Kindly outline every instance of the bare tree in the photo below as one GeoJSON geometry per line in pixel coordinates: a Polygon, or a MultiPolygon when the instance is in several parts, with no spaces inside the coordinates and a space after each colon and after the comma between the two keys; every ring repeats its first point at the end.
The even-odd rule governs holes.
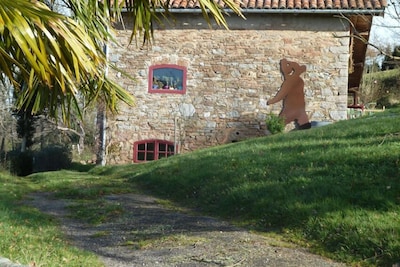
{"type": "Polygon", "coordinates": [[[400,44],[400,0],[391,0],[388,4],[383,17],[374,17],[370,41],[369,42],[370,46],[376,49],[382,55],[391,57],[394,47],[400,44]]]}
{"type": "Polygon", "coordinates": [[[6,82],[0,82],[0,162],[3,162],[5,159],[6,152],[14,148],[15,140],[15,120],[12,116],[13,98],[12,96],[11,85],[6,82]]]}

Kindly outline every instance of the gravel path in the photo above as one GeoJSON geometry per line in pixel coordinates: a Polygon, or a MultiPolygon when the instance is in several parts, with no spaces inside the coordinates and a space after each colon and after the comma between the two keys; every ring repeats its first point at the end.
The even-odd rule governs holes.
{"type": "Polygon", "coordinates": [[[70,218],[66,207],[73,203],[69,200],[54,199],[50,193],[37,193],[30,196],[29,200],[25,203],[33,206],[44,212],[60,219],[62,229],[75,245],[81,248],[96,253],[107,267],[160,266],[183,266],[187,267],[216,266],[242,266],[251,267],[280,266],[289,267],[294,266],[321,267],[330,266],[335,267],[346,266],[309,253],[305,250],[273,239],[264,237],[233,226],[225,222],[207,216],[197,216],[171,210],[159,204],[155,198],[143,195],[133,194],[113,195],[105,196],[106,200],[114,204],[121,205],[124,211],[122,215],[109,222],[93,226],[70,218]]]}

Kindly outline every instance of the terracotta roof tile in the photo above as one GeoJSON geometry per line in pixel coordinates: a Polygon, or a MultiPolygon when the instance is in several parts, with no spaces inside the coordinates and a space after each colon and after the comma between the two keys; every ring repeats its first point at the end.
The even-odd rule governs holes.
{"type": "MultiPolygon", "coordinates": [[[[243,9],[314,9],[349,9],[370,10],[375,9],[380,10],[387,6],[387,0],[241,0],[234,0],[234,3],[238,5],[243,9]]],[[[195,9],[200,8],[198,0],[160,0],[163,1],[168,1],[171,9],[195,9]]],[[[124,0],[127,7],[131,6],[134,0],[124,0]]],[[[223,0],[215,0],[221,7],[225,7],[223,0]]]]}
{"type": "Polygon", "coordinates": [[[349,8],[353,9],[356,8],[356,0],[349,0],[349,8]]]}
{"type": "Polygon", "coordinates": [[[248,5],[248,6],[252,6],[252,7],[256,6],[256,0],[249,0],[248,5]]]}
{"type": "Polygon", "coordinates": [[[385,6],[387,6],[387,4],[386,0],[382,1],[382,2],[381,4],[381,0],[372,0],[372,4],[374,8],[381,8],[385,6]]]}
{"type": "Polygon", "coordinates": [[[341,8],[341,1],[339,0],[333,0],[333,8],[337,9],[341,8]]]}
{"type": "MultiPolygon", "coordinates": [[[[252,2],[249,3],[250,8],[255,8],[259,9],[264,8],[264,2],[265,1],[260,0],[256,0],[254,1],[255,5],[254,6],[250,4],[252,4],[252,2]]],[[[265,5],[267,5],[269,6],[265,8],[270,8],[271,2],[270,4],[270,0],[266,0],[265,3],[265,5]]]]}
{"type": "Polygon", "coordinates": [[[309,0],[302,0],[302,9],[309,9],[310,7],[310,5],[309,0]]]}
{"type": "Polygon", "coordinates": [[[188,0],[186,8],[194,8],[195,6],[195,1],[193,0],[188,0]]]}
{"type": "Polygon", "coordinates": [[[171,3],[172,8],[179,8],[182,3],[182,1],[180,0],[175,0],[171,1],[172,5],[171,3]]]}
{"type": "Polygon", "coordinates": [[[317,0],[310,0],[310,8],[312,9],[316,9],[317,7],[317,0]]]}
{"type": "Polygon", "coordinates": [[[278,8],[279,0],[272,0],[271,3],[271,8],[273,9],[277,9],[278,8]]]}
{"type": "Polygon", "coordinates": [[[301,9],[302,7],[302,1],[300,0],[295,0],[295,9],[301,9]]]}

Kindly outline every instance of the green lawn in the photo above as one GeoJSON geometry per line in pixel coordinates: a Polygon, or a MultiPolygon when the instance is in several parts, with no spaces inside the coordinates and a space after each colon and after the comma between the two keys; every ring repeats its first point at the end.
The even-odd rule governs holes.
{"type": "Polygon", "coordinates": [[[317,253],[358,266],[389,266],[400,261],[400,109],[392,109],[370,116],[341,122],[318,128],[281,134],[200,150],[145,164],[97,167],[86,172],[68,171],[35,174],[25,178],[11,177],[0,173],[0,182],[4,185],[0,189],[0,214],[3,219],[0,225],[1,234],[7,237],[0,239],[0,255],[25,263],[35,261],[40,266],[93,266],[93,256],[68,246],[57,229],[55,222],[33,210],[13,204],[29,192],[35,190],[56,191],[58,196],[80,199],[84,203],[71,210],[81,213],[83,208],[89,216],[88,221],[98,223],[107,219],[103,212],[96,217],[96,207],[104,194],[136,191],[149,193],[183,206],[194,208],[203,213],[227,219],[237,224],[259,232],[289,240],[307,247],[317,253]],[[57,265],[61,258],[70,263],[57,265]]]}

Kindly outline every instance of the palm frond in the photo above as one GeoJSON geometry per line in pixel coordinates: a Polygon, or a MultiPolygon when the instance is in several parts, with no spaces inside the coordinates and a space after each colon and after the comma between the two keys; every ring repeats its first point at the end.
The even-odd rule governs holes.
{"type": "MultiPolygon", "coordinates": [[[[117,83],[105,77],[105,71],[110,65],[103,50],[103,45],[108,42],[115,41],[112,30],[111,23],[119,19],[123,1],[119,0],[60,0],[70,11],[71,17],[50,10],[43,1],[17,0],[0,0],[0,80],[10,80],[17,94],[17,108],[27,110],[35,114],[46,109],[52,116],[57,116],[60,107],[64,119],[68,119],[68,112],[73,108],[80,111],[78,98],[83,95],[88,102],[94,102],[101,97],[110,111],[117,112],[117,100],[121,100],[130,105],[134,105],[134,98],[117,83]]],[[[134,0],[130,9],[134,22],[132,36],[144,36],[144,42],[150,42],[153,37],[153,23],[161,21],[160,16],[168,17],[169,7],[169,0],[134,0]],[[165,12],[158,12],[161,7],[165,12]]],[[[211,17],[215,20],[218,25],[228,28],[223,7],[213,0],[198,0],[205,19],[211,26],[211,17]]],[[[233,0],[223,0],[225,6],[237,14],[243,17],[238,3],[233,0]]],[[[51,5],[56,1],[50,0],[51,5]]]]}
{"type": "Polygon", "coordinates": [[[0,22],[2,22],[0,29],[0,79],[7,79],[11,81],[15,88],[18,98],[16,102],[17,108],[27,110],[35,114],[46,109],[52,116],[56,116],[59,106],[65,120],[71,108],[79,109],[77,99],[79,95],[89,95],[88,100],[97,97],[105,98],[107,107],[112,111],[116,110],[115,95],[120,100],[132,105],[134,101],[132,96],[126,93],[122,87],[104,78],[104,70],[108,64],[102,49],[103,42],[111,36],[107,31],[108,16],[102,22],[95,18],[104,16],[104,13],[99,13],[98,1],[86,1],[78,0],[69,2],[76,4],[75,11],[79,10],[78,15],[86,14],[87,21],[74,19],[52,11],[44,4],[38,1],[33,2],[25,0],[0,0],[0,22]],[[91,10],[84,12],[86,6],[80,5],[84,2],[90,4],[91,10]],[[96,81],[92,88],[87,87],[96,81]],[[91,28],[87,28],[90,20],[91,28]]]}

